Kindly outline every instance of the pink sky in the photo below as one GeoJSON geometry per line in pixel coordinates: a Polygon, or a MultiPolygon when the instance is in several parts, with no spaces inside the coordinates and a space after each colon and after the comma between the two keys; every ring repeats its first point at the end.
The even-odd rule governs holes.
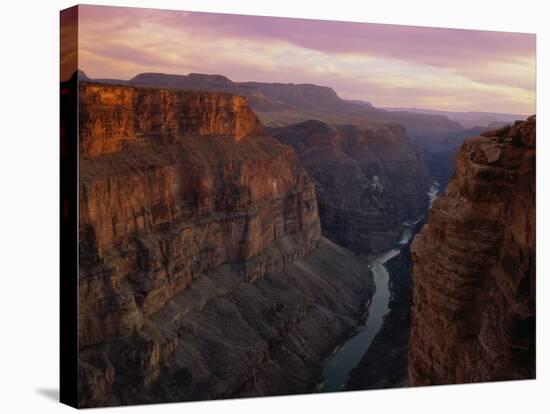
{"type": "Polygon", "coordinates": [[[235,81],[249,81],[308,83],[330,86],[343,98],[368,100],[377,106],[401,106],[463,111],[473,110],[522,114],[535,113],[535,35],[527,34],[327,21],[128,8],[93,6],[79,6],[79,67],[93,78],[113,78],[128,79],[141,72],[159,72],[181,74],[193,72],[225,75],[235,81]]]}

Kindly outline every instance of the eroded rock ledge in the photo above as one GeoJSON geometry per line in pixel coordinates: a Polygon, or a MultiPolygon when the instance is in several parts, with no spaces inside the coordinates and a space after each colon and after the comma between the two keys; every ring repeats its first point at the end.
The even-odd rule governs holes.
{"type": "Polygon", "coordinates": [[[409,358],[409,379],[411,385],[439,384],[535,378],[535,140],[536,120],[533,116],[524,121],[517,121],[513,125],[466,140],[456,157],[456,172],[444,195],[434,202],[428,222],[412,244],[414,291],[414,303],[409,358]]]}
{"type": "Polygon", "coordinates": [[[350,252],[321,237],[314,186],[291,149],[266,135],[244,98],[218,93],[192,92],[82,83],[80,87],[80,258],[79,289],[80,403],[82,407],[145,402],[175,401],[248,395],[268,395],[309,391],[319,380],[322,359],[355,327],[374,288],[366,264],[350,252]]]}
{"type": "Polygon", "coordinates": [[[225,93],[207,93],[192,91],[85,83],[81,83],[79,92],[80,152],[83,157],[119,151],[129,144],[137,141],[146,136],[152,137],[156,135],[158,139],[168,140],[177,135],[188,134],[199,136],[233,136],[236,140],[261,133],[262,127],[254,112],[250,109],[246,98],[225,93]]]}

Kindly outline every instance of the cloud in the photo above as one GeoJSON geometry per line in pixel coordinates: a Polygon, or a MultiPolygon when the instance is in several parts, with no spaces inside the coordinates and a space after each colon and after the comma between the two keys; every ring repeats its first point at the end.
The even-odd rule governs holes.
{"type": "Polygon", "coordinates": [[[372,101],[375,105],[414,106],[461,110],[486,110],[524,113],[534,113],[535,93],[535,35],[525,34],[323,21],[169,11],[146,9],[81,6],[79,31],[80,49],[79,64],[91,77],[109,77],[130,78],[139,72],[154,71],[185,74],[190,72],[219,73],[237,81],[252,80],[275,82],[307,82],[332,86],[341,96],[372,101]]]}

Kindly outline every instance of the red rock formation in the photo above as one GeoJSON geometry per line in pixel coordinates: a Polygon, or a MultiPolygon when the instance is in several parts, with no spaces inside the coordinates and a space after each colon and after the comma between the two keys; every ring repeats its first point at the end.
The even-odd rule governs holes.
{"type": "MultiPolygon", "coordinates": [[[[229,123],[224,113],[231,114],[233,97],[223,94],[170,91],[84,84],[80,89],[81,129],[82,142],[91,144],[80,148],[87,156],[80,160],[80,236],[82,257],[91,263],[92,274],[85,272],[80,285],[80,344],[85,345],[127,334],[142,327],[143,319],[160,309],[174,294],[186,287],[197,274],[226,262],[244,260],[255,256],[283,236],[291,235],[302,238],[302,254],[311,249],[319,239],[319,227],[313,186],[302,171],[292,150],[266,137],[244,141],[236,147],[234,138],[241,131],[234,126],[245,124],[251,112],[240,107],[245,119],[234,118],[229,123]],[[144,253],[159,261],[159,269],[154,269],[148,288],[138,290],[141,304],[136,303],[136,292],[113,278],[134,271],[144,253]],[[136,109],[136,101],[150,108],[158,96],[162,102],[179,102],[158,109],[169,122],[159,130],[150,129],[152,113],[136,109]],[[173,231],[148,246],[136,245],[135,235],[140,232],[151,232],[161,225],[173,231]],[[170,144],[158,138],[177,130],[180,135],[186,132],[169,125],[187,125],[198,118],[210,120],[190,127],[188,137],[174,137],[170,144]],[[125,141],[136,141],[136,134],[143,140],[113,153],[120,136],[130,137],[125,141]],[[179,267],[171,269],[160,263],[181,254],[179,267]],[[90,157],[97,141],[102,143],[103,153],[90,157]],[[206,128],[223,136],[201,136],[206,128]],[[106,263],[118,269],[103,269],[106,263]],[[118,128],[112,127],[115,118],[118,128]]],[[[259,126],[255,117],[250,132],[259,126]]]]}
{"type": "Polygon", "coordinates": [[[246,98],[223,93],[205,93],[177,90],[137,88],[128,86],[113,86],[87,83],[80,87],[80,154],[84,157],[119,151],[130,141],[135,141],[144,136],[157,135],[165,139],[184,134],[203,136],[214,136],[227,135],[239,140],[244,137],[261,133],[261,125],[256,116],[249,108],[246,98]]]}
{"type": "Polygon", "coordinates": [[[466,140],[456,157],[456,172],[444,195],[434,202],[428,222],[414,241],[412,248],[414,263],[414,298],[413,321],[409,355],[409,375],[411,385],[439,384],[535,378],[535,115],[525,121],[517,121],[513,125],[466,140]]]}
{"type": "Polygon", "coordinates": [[[80,405],[86,406],[223,397],[248,392],[280,393],[289,382],[281,379],[289,366],[300,367],[303,376],[292,389],[307,391],[316,381],[320,367],[310,361],[321,360],[353,326],[373,288],[364,263],[343,249],[321,238],[314,187],[292,149],[265,135],[244,99],[225,94],[86,84],[80,86],[81,157],[80,162],[80,264],[79,285],[80,405]],[[280,345],[291,350],[309,337],[317,341],[310,351],[287,361],[280,357],[280,345]],[[261,379],[262,375],[280,379],[279,387],[261,379]]]}

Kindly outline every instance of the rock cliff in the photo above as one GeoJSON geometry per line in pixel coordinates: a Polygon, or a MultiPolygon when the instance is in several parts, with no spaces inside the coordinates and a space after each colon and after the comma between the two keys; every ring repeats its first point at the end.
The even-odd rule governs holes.
{"type": "Polygon", "coordinates": [[[422,385],[535,378],[535,115],[524,121],[517,121],[512,125],[465,140],[456,158],[456,171],[444,195],[434,202],[428,221],[412,244],[414,293],[414,301],[409,358],[409,379],[411,385],[422,385]]]}
{"type": "Polygon", "coordinates": [[[80,131],[80,154],[85,157],[120,151],[128,141],[137,140],[144,136],[157,135],[165,140],[179,134],[191,134],[199,136],[214,136],[227,135],[239,140],[246,136],[258,134],[261,130],[261,125],[256,116],[249,107],[246,98],[224,93],[205,93],[176,90],[121,87],[87,83],[81,88],[82,98],[80,102],[79,114],[82,127],[80,131]],[[185,112],[185,117],[177,116],[185,112]]]}
{"type": "Polygon", "coordinates": [[[374,288],[366,264],[350,252],[321,237],[314,186],[291,148],[267,136],[244,98],[222,93],[199,92],[79,83],[80,136],[79,309],[79,397],[81,406],[188,400],[310,391],[321,375],[321,361],[356,325],[374,288]]]}
{"type": "Polygon", "coordinates": [[[331,126],[319,121],[308,121],[287,127],[269,129],[274,137],[294,148],[306,170],[315,183],[323,232],[326,237],[354,251],[367,254],[379,252],[386,249],[401,236],[403,222],[412,218],[416,218],[424,212],[427,206],[428,176],[416,150],[407,138],[403,128],[395,124],[384,124],[367,128],[352,126],[331,126]]]}

